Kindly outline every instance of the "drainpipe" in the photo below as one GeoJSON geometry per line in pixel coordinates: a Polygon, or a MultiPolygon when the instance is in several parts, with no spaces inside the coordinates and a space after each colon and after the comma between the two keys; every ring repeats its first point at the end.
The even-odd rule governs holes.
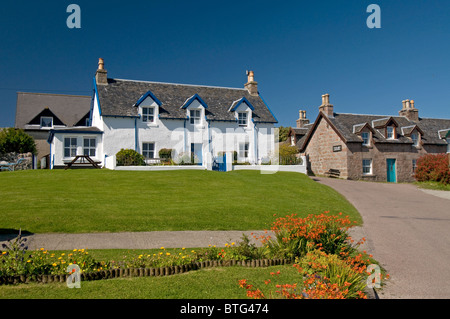
{"type": "Polygon", "coordinates": [[[138,152],[138,134],[137,123],[137,119],[136,117],[134,122],[135,130],[135,151],[138,152]]]}
{"type": "Polygon", "coordinates": [[[256,166],[258,163],[258,145],[257,130],[257,126],[252,117],[252,122],[254,126],[254,131],[253,129],[254,137],[254,154],[255,158],[254,160],[256,166]]]}

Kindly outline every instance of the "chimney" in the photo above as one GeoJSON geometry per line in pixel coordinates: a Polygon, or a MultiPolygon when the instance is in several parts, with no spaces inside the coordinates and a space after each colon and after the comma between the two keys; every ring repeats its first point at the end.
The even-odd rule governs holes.
{"type": "Polygon", "coordinates": [[[306,111],[302,110],[300,110],[299,113],[299,118],[296,122],[297,126],[297,128],[301,128],[310,123],[310,122],[306,117],[306,111]]]}
{"type": "Polygon", "coordinates": [[[252,71],[247,71],[248,81],[245,85],[245,87],[252,96],[258,96],[258,91],[257,84],[259,84],[255,81],[254,80],[254,72],[252,71]]]}
{"type": "Polygon", "coordinates": [[[326,94],[322,95],[322,104],[319,108],[319,111],[322,111],[325,115],[329,117],[333,117],[334,115],[333,104],[332,106],[329,102],[329,94],[326,94]]]}
{"type": "Polygon", "coordinates": [[[104,62],[103,58],[99,58],[98,67],[95,77],[97,85],[106,85],[108,84],[107,77],[107,70],[104,69],[104,62]]]}
{"type": "Polygon", "coordinates": [[[415,108],[415,104],[414,100],[410,100],[408,99],[401,102],[403,103],[402,108],[399,112],[399,115],[405,117],[409,120],[414,122],[418,122],[419,120],[418,109],[415,108]]]}

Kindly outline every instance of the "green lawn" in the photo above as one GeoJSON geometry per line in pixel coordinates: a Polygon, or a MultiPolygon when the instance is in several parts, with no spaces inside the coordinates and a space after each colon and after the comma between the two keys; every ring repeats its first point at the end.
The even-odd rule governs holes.
{"type": "Polygon", "coordinates": [[[174,171],[144,172],[97,170],[35,170],[31,171],[4,172],[0,173],[0,188],[1,216],[0,233],[19,229],[34,233],[61,232],[74,233],[95,232],[144,231],[173,230],[251,230],[266,229],[274,219],[274,215],[321,213],[328,210],[335,214],[340,212],[361,223],[361,217],[353,206],[337,192],[328,187],[313,181],[303,174],[283,172],[272,174],[262,174],[258,171],[235,171],[226,173],[210,171],[174,171]]]}
{"type": "Polygon", "coordinates": [[[245,289],[239,287],[238,280],[247,279],[258,287],[264,288],[264,280],[273,279],[269,273],[280,271],[280,275],[276,277],[278,283],[301,283],[301,278],[297,269],[290,265],[283,265],[264,268],[251,268],[238,266],[207,268],[176,275],[157,277],[141,277],[112,279],[93,281],[81,281],[81,288],[69,289],[65,283],[55,283],[43,284],[35,283],[4,286],[0,286],[0,299],[243,299],[247,298],[245,289]]]}

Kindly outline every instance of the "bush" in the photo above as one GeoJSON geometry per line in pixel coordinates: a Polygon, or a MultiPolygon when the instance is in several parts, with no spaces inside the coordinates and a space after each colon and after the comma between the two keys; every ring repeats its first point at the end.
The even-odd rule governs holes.
{"type": "Polygon", "coordinates": [[[171,149],[170,149],[162,148],[164,149],[160,149],[159,153],[159,157],[162,159],[172,159],[172,154],[173,150],[171,149]]]}
{"type": "Polygon", "coordinates": [[[130,149],[121,149],[116,155],[116,159],[118,167],[119,166],[144,166],[145,164],[145,159],[143,155],[134,150],[130,149]]]}
{"type": "Polygon", "coordinates": [[[20,129],[10,128],[4,128],[0,133],[0,154],[13,153],[26,153],[30,152],[36,155],[37,151],[36,146],[34,139],[24,131],[20,129]]]}
{"type": "Polygon", "coordinates": [[[418,159],[417,164],[417,168],[415,173],[415,177],[417,181],[421,182],[425,182],[429,181],[441,183],[445,185],[450,184],[450,176],[449,159],[447,154],[427,154],[418,159]]]}
{"type": "Polygon", "coordinates": [[[275,239],[268,236],[262,238],[263,243],[269,250],[270,257],[279,258],[294,258],[303,256],[312,249],[319,248],[329,254],[337,254],[343,252],[350,252],[355,249],[348,241],[349,237],[347,231],[352,225],[348,217],[341,217],[342,214],[337,215],[330,215],[328,211],[318,215],[311,214],[304,218],[297,217],[295,214],[289,216],[277,218],[270,228],[275,235],[275,239]]]}

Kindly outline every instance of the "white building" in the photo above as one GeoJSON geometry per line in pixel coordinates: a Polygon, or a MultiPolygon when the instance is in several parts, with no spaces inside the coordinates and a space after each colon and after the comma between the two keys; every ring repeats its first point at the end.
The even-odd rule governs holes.
{"type": "Polygon", "coordinates": [[[247,72],[248,81],[243,88],[232,88],[114,79],[108,78],[101,58],[98,69],[94,78],[94,91],[91,106],[89,126],[83,127],[68,127],[50,130],[49,140],[51,151],[51,168],[62,167],[77,155],[88,155],[103,166],[107,157],[113,156],[122,149],[132,149],[144,155],[148,162],[155,158],[159,158],[159,149],[172,149],[172,158],[176,161],[181,156],[195,154],[196,164],[206,166],[207,160],[223,152],[237,152],[239,162],[247,162],[251,164],[258,164],[275,153],[275,125],[277,120],[259,94],[253,72],[247,72]]]}

